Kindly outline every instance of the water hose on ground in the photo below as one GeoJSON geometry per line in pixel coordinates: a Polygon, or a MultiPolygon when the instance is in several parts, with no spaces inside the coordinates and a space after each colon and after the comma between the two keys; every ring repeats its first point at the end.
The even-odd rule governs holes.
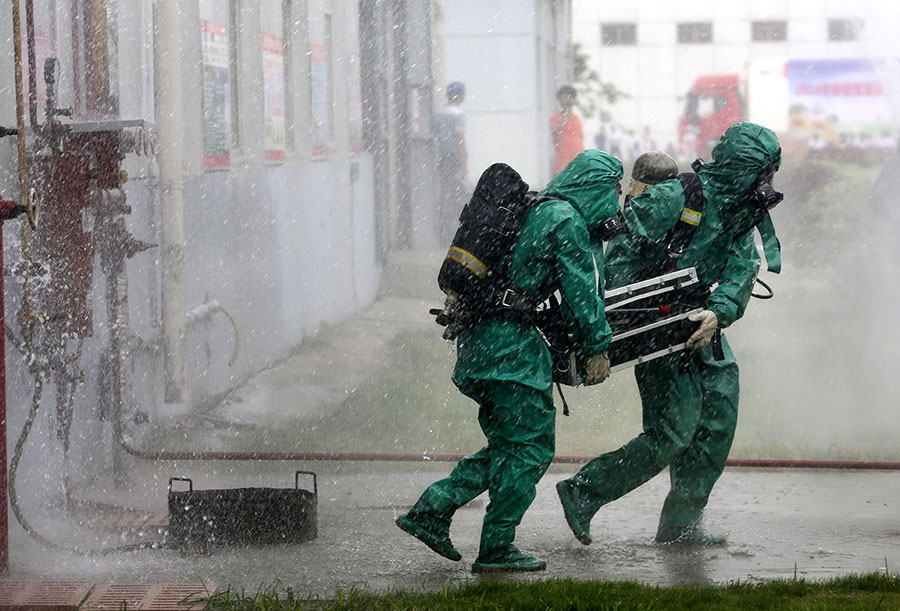
{"type": "Polygon", "coordinates": [[[35,390],[31,407],[22,430],[17,441],[11,462],[9,480],[9,497],[10,505],[17,520],[27,534],[44,545],[55,550],[94,556],[103,556],[119,552],[158,548],[163,546],[163,542],[146,541],[133,544],[102,549],[67,548],[54,542],[40,534],[26,519],[18,502],[15,484],[19,464],[23,451],[24,446],[30,433],[39,410],[43,384],[42,374],[38,371],[35,377],[35,390]]]}

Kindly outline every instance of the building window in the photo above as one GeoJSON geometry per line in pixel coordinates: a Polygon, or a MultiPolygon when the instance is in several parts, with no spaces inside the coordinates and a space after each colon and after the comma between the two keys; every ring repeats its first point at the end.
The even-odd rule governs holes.
{"type": "Polygon", "coordinates": [[[335,118],[334,79],[334,39],[332,15],[325,13],[325,45],[327,57],[327,101],[328,123],[328,140],[333,141],[335,137],[335,118]]]}
{"type": "Polygon", "coordinates": [[[241,47],[240,42],[241,35],[240,0],[230,0],[228,8],[228,47],[230,80],[229,85],[230,107],[231,145],[232,149],[239,149],[242,143],[241,138],[241,127],[239,119],[241,109],[239,105],[241,47]]]}
{"type": "Polygon", "coordinates": [[[294,21],[295,22],[293,0],[283,0],[282,7],[282,37],[284,66],[284,94],[285,104],[284,108],[285,118],[285,145],[287,150],[292,151],[296,148],[293,101],[294,83],[294,70],[293,53],[295,42],[294,21]]]}
{"type": "Polygon", "coordinates": [[[755,42],[782,42],[787,40],[787,21],[756,21],[751,23],[752,31],[752,40],[755,42]]]}
{"type": "Polygon", "coordinates": [[[851,19],[832,19],[828,21],[828,40],[833,41],[853,41],[859,39],[862,25],[859,20],[851,19]]]}
{"type": "Polygon", "coordinates": [[[285,35],[283,4],[275,1],[261,3],[260,10],[262,46],[261,50],[263,74],[263,109],[264,150],[265,160],[269,162],[282,162],[286,157],[286,140],[285,136],[286,120],[285,106],[288,98],[285,93],[290,74],[285,69],[285,35]]]}
{"type": "Polygon", "coordinates": [[[611,24],[601,24],[601,37],[603,46],[620,45],[635,45],[637,41],[636,32],[636,24],[630,23],[611,23],[611,24]]]}
{"type": "Polygon", "coordinates": [[[677,24],[678,32],[678,43],[711,43],[713,28],[711,22],[690,22],[688,23],[681,23],[677,24]]]}

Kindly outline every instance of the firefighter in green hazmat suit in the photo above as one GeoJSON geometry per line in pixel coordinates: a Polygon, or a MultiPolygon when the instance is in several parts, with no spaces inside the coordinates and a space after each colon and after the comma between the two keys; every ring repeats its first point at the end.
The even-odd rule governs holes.
{"type": "MultiPolygon", "coordinates": [[[[553,402],[552,355],[533,325],[521,318],[502,316],[488,318],[458,335],[458,357],[452,379],[461,391],[479,404],[478,419],[488,445],[461,460],[449,476],[429,486],[408,513],[399,516],[395,523],[439,554],[455,561],[462,557],[448,538],[454,511],[487,490],[490,501],[484,517],[479,554],[472,568],[473,572],[544,570],[544,561],[520,552],[513,544],[515,530],[535,496],[535,486],[550,464],[555,452],[555,408],[553,402]]],[[[578,339],[585,358],[585,385],[603,382],[609,375],[609,361],[606,352],[611,336],[595,274],[592,234],[608,219],[618,213],[618,194],[623,173],[621,162],[607,154],[591,149],[580,154],[540,193],[554,198],[536,204],[528,213],[512,252],[509,273],[510,280],[531,296],[542,301],[558,289],[569,308],[569,329],[578,339]]]]}
{"type": "Polygon", "coordinates": [[[713,151],[713,160],[698,171],[705,203],[701,213],[686,207],[684,188],[679,180],[664,181],[632,200],[623,212],[629,232],[612,240],[608,245],[605,273],[607,287],[618,287],[678,269],[695,267],[703,289],[686,295],[687,304],[704,308],[690,319],[700,324],[686,343],[691,352],[678,353],[635,366],[635,375],[642,402],[643,432],[619,449],[593,459],[574,476],[556,484],[566,519],[577,539],[586,545],[591,543],[590,522],[599,508],[645,483],[668,465],[671,488],[663,507],[656,537],[657,542],[720,543],[724,539],[703,531],[699,524],[710,493],[724,468],[736,428],[739,391],[739,373],[735,357],[719,329],[727,327],[743,315],[761,262],[753,240],[753,227],[759,229],[770,272],[780,271],[780,250],[768,210],[782,200],[771,184],[781,160],[781,147],[773,131],[751,123],[741,123],[728,128],[713,151]],[[670,239],[678,222],[695,226],[681,257],[672,252],[670,239]]]}

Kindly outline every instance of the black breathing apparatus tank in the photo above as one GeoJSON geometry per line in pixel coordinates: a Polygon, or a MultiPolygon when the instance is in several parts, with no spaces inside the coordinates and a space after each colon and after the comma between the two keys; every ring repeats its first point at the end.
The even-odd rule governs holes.
{"type": "Polygon", "coordinates": [[[499,269],[505,276],[508,269],[509,257],[528,211],[534,203],[528,192],[528,186],[514,169],[504,163],[496,163],[487,168],[479,179],[470,200],[464,207],[460,216],[460,224],[438,274],[438,287],[447,295],[444,309],[436,313],[436,321],[447,328],[444,334],[445,339],[452,339],[475,317],[479,317],[497,289],[495,278],[499,269]]]}

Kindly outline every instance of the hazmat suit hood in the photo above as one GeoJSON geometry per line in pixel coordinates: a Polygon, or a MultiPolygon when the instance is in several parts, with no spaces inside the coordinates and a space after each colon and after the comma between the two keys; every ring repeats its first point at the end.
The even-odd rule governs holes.
{"type": "Polygon", "coordinates": [[[619,212],[619,195],[617,186],[623,177],[623,165],[619,160],[607,153],[597,150],[587,150],[580,153],[541,191],[541,195],[556,197],[569,202],[583,218],[589,231],[600,229],[604,222],[619,212]]]}
{"type": "MultiPolygon", "coordinates": [[[[725,204],[726,216],[730,216],[737,226],[752,210],[745,199],[762,171],[770,166],[777,170],[781,163],[781,147],[776,134],[771,130],[757,124],[742,122],[728,128],[712,151],[713,161],[702,166],[699,173],[705,184],[712,187],[725,204]]],[[[770,215],[767,210],[756,226],[760,234],[769,271],[778,273],[781,267],[780,247],[770,215]]]]}
{"type": "Polygon", "coordinates": [[[716,191],[726,204],[739,204],[753,184],[761,171],[771,164],[777,169],[781,162],[781,147],[776,134],[771,130],[757,124],[742,122],[728,128],[713,149],[712,154],[713,161],[703,165],[699,173],[716,191]]]}

